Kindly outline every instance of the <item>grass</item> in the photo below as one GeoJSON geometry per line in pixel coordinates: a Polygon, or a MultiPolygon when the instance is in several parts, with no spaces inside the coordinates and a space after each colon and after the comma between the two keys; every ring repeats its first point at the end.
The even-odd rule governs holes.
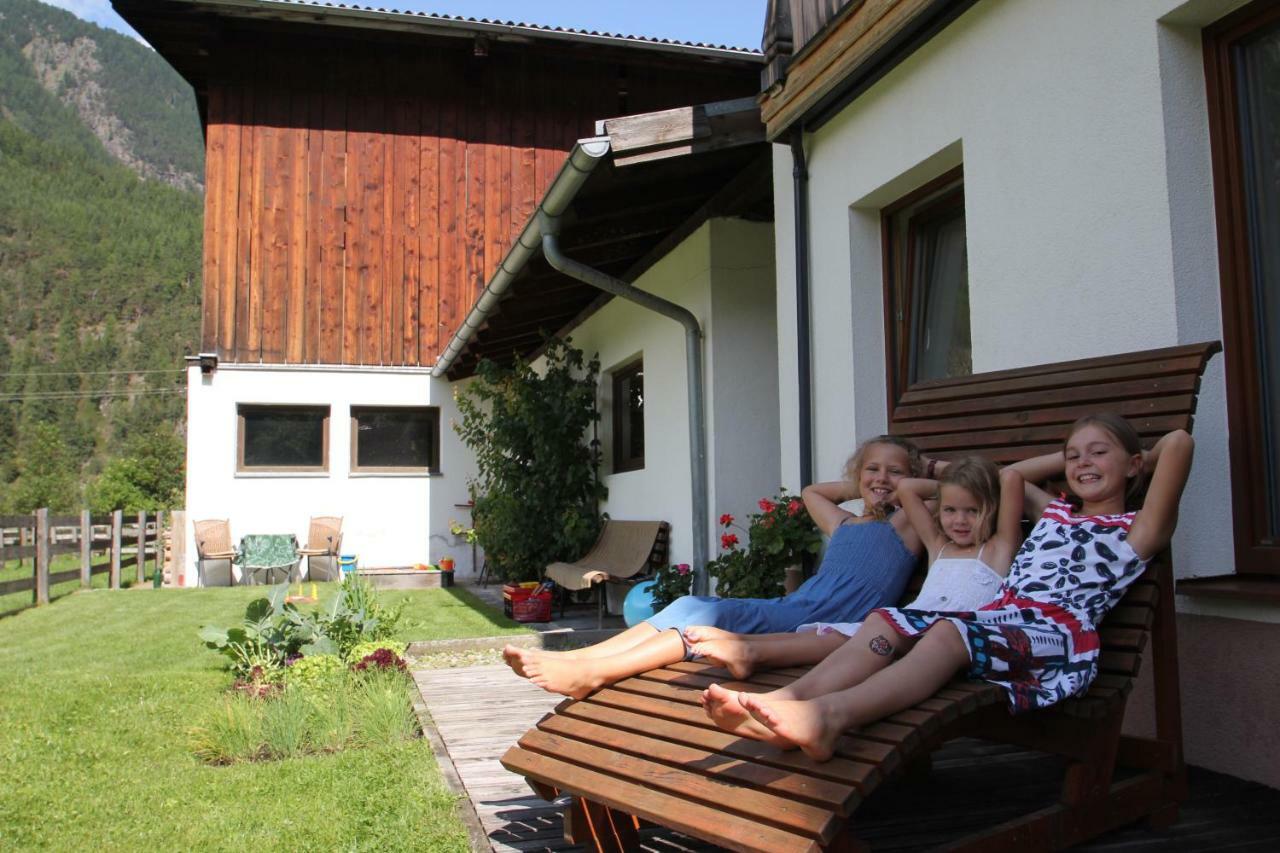
{"type": "MultiPolygon", "coordinates": [[[[0,849],[164,849],[237,850],[248,849],[466,851],[467,838],[426,742],[420,738],[391,745],[263,762],[210,766],[194,755],[192,729],[225,703],[230,678],[219,656],[200,645],[195,632],[204,623],[232,624],[262,588],[89,591],[0,620],[0,773],[6,793],[0,799],[0,849]]],[[[466,592],[454,589],[387,594],[410,599],[398,639],[411,640],[521,633],[524,629],[488,611],[466,592]]],[[[334,592],[322,585],[322,599],[334,592]]]]}
{"type": "MultiPolygon", "coordinates": [[[[33,560],[29,558],[23,561],[13,560],[0,562],[0,582],[33,577],[34,573],[33,560]]],[[[31,606],[34,600],[32,590],[0,595],[0,614],[4,614],[31,606]]],[[[54,573],[80,568],[79,554],[60,554],[52,558],[49,572],[54,573]]],[[[50,590],[51,601],[69,594],[81,588],[79,579],[51,585],[50,590]]],[[[109,584],[109,574],[104,571],[91,577],[92,588],[106,589],[109,584]]],[[[137,567],[130,566],[121,570],[122,581],[133,582],[137,567]]],[[[94,554],[93,566],[106,566],[109,562],[109,556],[94,554]]],[[[151,562],[148,566],[148,577],[151,570],[151,562]]]]}

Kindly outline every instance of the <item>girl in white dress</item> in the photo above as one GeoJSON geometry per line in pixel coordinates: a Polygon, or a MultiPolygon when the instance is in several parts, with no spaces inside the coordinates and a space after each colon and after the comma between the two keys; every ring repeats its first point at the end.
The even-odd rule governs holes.
{"type": "MultiPolygon", "coordinates": [[[[1011,489],[1002,495],[997,466],[982,457],[965,457],[946,464],[939,480],[910,478],[899,481],[896,490],[901,509],[927,551],[930,568],[920,593],[908,608],[932,611],[972,610],[995,599],[1021,541],[1022,488],[1011,489]]],[[[694,655],[726,667],[735,678],[745,678],[757,669],[818,663],[857,631],[861,622],[803,624],[792,634],[737,634],[700,626],[687,629],[684,634],[694,655]]]]}

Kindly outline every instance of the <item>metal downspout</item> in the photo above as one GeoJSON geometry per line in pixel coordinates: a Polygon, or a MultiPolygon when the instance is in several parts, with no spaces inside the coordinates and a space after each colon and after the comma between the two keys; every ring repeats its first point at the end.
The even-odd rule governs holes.
{"type": "Polygon", "coordinates": [[[808,174],[803,142],[804,130],[801,124],[792,129],[790,144],[793,163],[793,201],[795,226],[796,324],[797,346],[800,474],[800,489],[813,483],[812,389],[811,362],[809,275],[808,174]]]}
{"type": "Polygon", "coordinates": [[[706,568],[709,554],[708,533],[709,492],[707,479],[702,354],[702,334],[696,317],[683,307],[635,287],[628,283],[565,256],[558,245],[559,219],[543,210],[538,215],[543,252],[549,264],[563,274],[679,322],[685,328],[689,419],[689,437],[692,460],[691,481],[693,526],[693,594],[705,596],[710,588],[706,568]]]}

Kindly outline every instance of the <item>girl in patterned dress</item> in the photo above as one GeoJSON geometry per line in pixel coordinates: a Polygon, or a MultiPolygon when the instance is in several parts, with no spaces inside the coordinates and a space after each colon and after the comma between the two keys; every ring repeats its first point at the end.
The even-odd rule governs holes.
{"type": "MultiPolygon", "coordinates": [[[[922,588],[908,608],[924,610],[970,610],[995,599],[1022,539],[1023,492],[1021,486],[1001,491],[997,466],[985,458],[974,456],[937,464],[945,469],[938,480],[909,478],[899,481],[896,492],[904,515],[921,540],[929,557],[929,570],[922,588]]],[[[758,669],[818,663],[856,633],[862,622],[803,623],[794,633],[770,634],[738,634],[698,625],[684,631],[693,655],[725,667],[735,679],[744,679],[758,669]]],[[[733,696],[727,691],[710,691],[718,698],[733,696]]],[[[714,717],[716,708],[711,704],[706,710],[714,717]]]]}
{"type": "MultiPolygon", "coordinates": [[[[746,715],[723,727],[785,747],[798,747],[817,761],[830,759],[838,734],[912,706],[932,695],[960,670],[1003,687],[1013,713],[1051,705],[1064,698],[1084,694],[1096,674],[1099,651],[1097,625],[1156,553],[1168,544],[1176,525],[1178,505],[1192,460],[1193,440],[1181,429],[1164,436],[1148,454],[1142,452],[1135,430],[1119,416],[1104,414],[1084,417],[1071,428],[1062,454],[1041,458],[1063,464],[1068,485],[1080,501],[1078,509],[1030,485],[1026,489],[1027,506],[1039,520],[1017,557],[998,599],[972,612],[940,612],[889,608],[873,611],[855,636],[803,677],[787,687],[765,694],[738,693],[737,701],[746,715]],[[1141,511],[1131,511],[1127,505],[1138,491],[1144,468],[1154,471],[1141,511]]],[[[1001,472],[1002,489],[1022,486],[1022,474],[1014,466],[1001,472]]]]}

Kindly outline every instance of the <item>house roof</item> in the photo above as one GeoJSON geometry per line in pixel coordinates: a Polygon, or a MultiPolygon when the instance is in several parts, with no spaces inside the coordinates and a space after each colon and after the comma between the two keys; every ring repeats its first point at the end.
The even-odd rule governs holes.
{"type": "MultiPolygon", "coordinates": [[[[602,136],[579,142],[538,207],[556,213],[566,208],[559,237],[564,255],[631,283],[711,217],[730,216],[769,221],[773,216],[771,158],[754,97],[600,121],[596,127],[602,136]]],[[[564,336],[614,297],[552,269],[541,253],[537,209],[443,353],[434,373],[457,380],[473,374],[481,358],[508,365],[516,356],[535,357],[548,335],[564,336]]]]}
{"type": "Polygon", "coordinates": [[[153,37],[145,19],[152,14],[202,13],[225,18],[296,23],[348,28],[408,31],[428,35],[487,39],[491,41],[569,43],[649,51],[715,61],[763,63],[763,55],[756,49],[526,23],[365,6],[305,0],[112,0],[113,7],[133,26],[138,18],[144,27],[138,31],[150,41],[153,37]]]}
{"type": "Polygon", "coordinates": [[[277,7],[311,7],[305,14],[313,17],[318,9],[336,18],[361,18],[374,21],[382,20],[388,23],[411,19],[422,24],[473,33],[482,33],[498,38],[538,38],[563,39],[593,43],[624,43],[628,46],[651,47],[659,50],[715,56],[729,54],[735,57],[762,56],[758,50],[749,48],[580,29],[511,21],[376,7],[305,0],[178,0],[233,7],[267,9],[277,7]]]}

